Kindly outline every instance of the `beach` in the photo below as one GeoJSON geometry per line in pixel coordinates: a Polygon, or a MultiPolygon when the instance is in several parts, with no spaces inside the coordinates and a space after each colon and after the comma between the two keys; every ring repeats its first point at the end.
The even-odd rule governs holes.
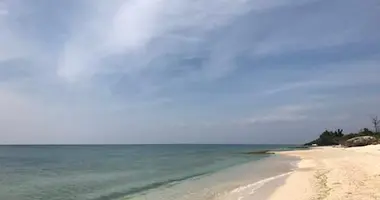
{"type": "Polygon", "coordinates": [[[142,145],[96,146],[0,146],[0,199],[15,200],[23,199],[28,200],[40,199],[45,200],[122,200],[126,199],[137,200],[271,200],[364,200],[371,200],[380,199],[380,146],[370,146],[354,148],[344,148],[322,147],[300,150],[282,145],[142,145]]]}
{"type": "Polygon", "coordinates": [[[300,158],[297,168],[285,179],[284,184],[279,187],[269,196],[268,200],[360,200],[380,200],[380,145],[369,145],[371,146],[348,148],[320,147],[313,148],[309,150],[303,150],[280,152],[275,153],[287,156],[292,156],[300,158]]]}

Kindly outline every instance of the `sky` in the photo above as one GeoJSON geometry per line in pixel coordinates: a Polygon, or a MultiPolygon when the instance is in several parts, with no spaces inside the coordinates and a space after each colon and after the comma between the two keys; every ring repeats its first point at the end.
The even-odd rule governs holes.
{"type": "Polygon", "coordinates": [[[371,117],[380,114],[380,2],[376,0],[275,0],[53,0],[0,0],[0,144],[121,144],[156,143],[303,143],[313,139],[326,129],[343,128],[346,133],[357,131],[364,127],[371,127],[371,117]]]}

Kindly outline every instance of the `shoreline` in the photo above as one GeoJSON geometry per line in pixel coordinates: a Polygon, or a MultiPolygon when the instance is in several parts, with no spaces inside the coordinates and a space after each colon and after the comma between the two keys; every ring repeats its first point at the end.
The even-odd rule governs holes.
{"type": "Polygon", "coordinates": [[[265,199],[272,200],[335,200],[354,200],[358,199],[371,200],[380,200],[380,145],[370,145],[370,146],[347,148],[319,147],[311,148],[307,150],[284,151],[276,152],[274,154],[295,157],[300,159],[294,172],[287,176],[283,183],[274,189],[265,199]]]}
{"type": "Polygon", "coordinates": [[[197,179],[185,181],[171,187],[163,188],[151,191],[142,196],[140,195],[130,199],[138,200],[157,199],[157,196],[166,196],[164,199],[171,199],[186,200],[190,199],[197,200],[247,200],[258,199],[262,200],[268,198],[275,190],[277,188],[283,184],[288,176],[292,173],[295,167],[291,163],[300,161],[298,159],[290,156],[276,155],[274,154],[262,159],[241,164],[228,168],[219,171],[197,179]],[[174,194],[168,196],[168,194],[174,194]]]}
{"type": "MultiPolygon", "coordinates": [[[[293,170],[297,167],[292,163],[299,162],[299,159],[292,156],[282,155],[277,155],[273,153],[265,159],[258,162],[250,162],[246,164],[245,170],[239,172],[239,175],[244,175],[236,180],[241,180],[241,178],[246,179],[246,181],[242,182],[231,188],[223,191],[223,195],[218,196],[214,198],[206,199],[209,200],[251,200],[256,199],[260,200],[267,199],[276,189],[286,182],[284,181],[295,171],[293,170]]],[[[237,166],[237,168],[241,168],[243,166],[237,166]]]]}

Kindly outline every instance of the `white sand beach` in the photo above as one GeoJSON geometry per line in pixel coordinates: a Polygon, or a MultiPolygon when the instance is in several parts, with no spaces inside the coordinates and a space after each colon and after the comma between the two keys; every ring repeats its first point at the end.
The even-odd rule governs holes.
{"type": "Polygon", "coordinates": [[[360,200],[380,200],[380,145],[373,145],[364,147],[346,148],[319,147],[309,150],[305,150],[282,152],[276,152],[279,154],[299,157],[301,160],[298,164],[298,169],[293,172],[286,180],[284,184],[276,189],[273,194],[272,193],[268,200],[360,200]]]}

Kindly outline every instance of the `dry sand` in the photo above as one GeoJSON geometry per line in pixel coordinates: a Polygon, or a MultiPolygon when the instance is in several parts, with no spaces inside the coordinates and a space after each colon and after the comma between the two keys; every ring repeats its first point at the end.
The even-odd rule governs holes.
{"type": "Polygon", "coordinates": [[[370,145],[372,146],[349,148],[335,148],[331,147],[321,148],[317,147],[310,150],[278,152],[280,154],[299,157],[301,160],[298,164],[299,168],[286,179],[285,184],[281,186],[270,196],[269,200],[380,200],[380,145],[370,145]]]}

